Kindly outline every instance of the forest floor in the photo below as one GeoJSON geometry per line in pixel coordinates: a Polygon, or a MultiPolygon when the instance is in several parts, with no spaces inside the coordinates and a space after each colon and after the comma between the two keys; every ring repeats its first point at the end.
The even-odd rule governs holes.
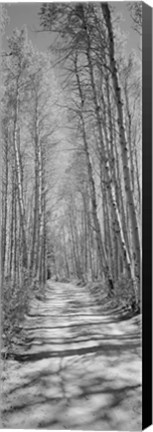
{"type": "Polygon", "coordinates": [[[49,281],[47,285],[45,299],[32,301],[30,313],[25,318],[23,329],[23,340],[14,347],[13,357],[6,360],[3,372],[2,385],[3,402],[2,407],[2,427],[14,429],[18,428],[43,429],[116,430],[141,430],[141,356],[140,333],[140,315],[127,320],[118,307],[111,307],[104,292],[101,305],[96,304],[92,295],[86,287],[79,287],[69,283],[61,283],[49,281]]]}

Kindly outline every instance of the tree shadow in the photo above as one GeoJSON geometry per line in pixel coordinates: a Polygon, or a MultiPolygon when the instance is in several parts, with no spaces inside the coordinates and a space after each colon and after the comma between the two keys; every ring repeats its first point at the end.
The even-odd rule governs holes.
{"type": "MultiPolygon", "coordinates": [[[[124,325],[120,316],[109,314],[106,310],[106,315],[99,319],[99,312],[84,314],[80,313],[81,309],[80,302],[71,302],[70,306],[79,311],[80,322],[73,313],[75,322],[62,320],[64,316],[63,314],[58,317],[56,326],[51,313],[45,313],[42,307],[42,313],[32,315],[25,330],[25,335],[22,343],[18,343],[11,355],[20,368],[21,374],[16,384],[15,380],[8,390],[8,404],[3,411],[8,417],[11,424],[16,425],[16,419],[18,415],[26,416],[27,428],[33,427],[43,429],[114,430],[128,430],[128,416],[132,417],[130,403],[134,405],[136,399],[141,399],[141,378],[137,373],[140,368],[140,359],[138,365],[138,349],[140,349],[140,331],[130,320],[124,325]],[[128,399],[130,401],[128,407],[126,404],[128,399]],[[40,322],[40,327],[37,320],[40,322]]],[[[135,412],[136,420],[140,422],[140,413],[135,412]]]]}

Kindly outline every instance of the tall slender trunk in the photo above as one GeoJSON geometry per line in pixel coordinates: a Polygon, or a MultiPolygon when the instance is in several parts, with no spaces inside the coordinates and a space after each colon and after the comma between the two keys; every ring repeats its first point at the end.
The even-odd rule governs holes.
{"type": "Polygon", "coordinates": [[[75,233],[76,235],[73,221],[73,218],[70,210],[69,216],[70,220],[71,234],[72,241],[73,247],[73,253],[75,261],[75,264],[77,276],[79,279],[81,276],[81,272],[79,260],[77,247],[75,233]]]}
{"type": "Polygon", "coordinates": [[[77,216],[77,211],[76,209],[74,214],[74,207],[72,210],[72,217],[74,230],[75,244],[77,260],[78,271],[79,273],[79,277],[82,277],[82,269],[80,256],[79,245],[79,235],[77,226],[78,224],[76,223],[77,219],[76,214],[77,216]]]}
{"type": "MultiPolygon", "coordinates": [[[[105,173],[107,185],[107,190],[109,194],[110,199],[110,203],[112,207],[113,211],[112,210],[113,216],[113,224],[115,232],[116,235],[120,236],[120,232],[116,228],[116,222],[118,227],[118,216],[119,214],[120,223],[122,227],[122,232],[124,236],[124,239],[129,257],[131,261],[131,256],[128,237],[127,232],[126,220],[125,216],[123,200],[121,184],[120,183],[119,169],[118,162],[118,156],[117,149],[114,140],[112,143],[113,146],[113,143],[116,150],[116,156],[114,152],[113,155],[114,162],[116,159],[117,175],[117,180],[115,175],[115,171],[113,168],[113,175],[112,172],[112,164],[110,160],[109,147],[109,141],[107,131],[105,124],[103,124],[103,128],[102,135],[103,137],[103,132],[104,130],[105,142],[103,138],[103,150],[106,156],[107,164],[105,164],[105,173]],[[120,210],[121,207],[121,212],[120,210]]],[[[111,115],[111,112],[109,112],[109,115],[111,115]]],[[[124,255],[124,251],[123,249],[123,253],[124,255]]]]}
{"type": "Polygon", "coordinates": [[[139,169],[138,166],[138,156],[137,151],[136,136],[136,129],[134,132],[134,141],[133,145],[134,155],[135,162],[136,172],[135,170],[136,174],[136,181],[138,193],[139,207],[140,209],[141,199],[140,183],[139,169]]]}
{"type": "Polygon", "coordinates": [[[31,255],[31,261],[30,266],[32,273],[33,276],[36,276],[37,271],[38,253],[38,247],[39,227],[39,159],[38,152],[39,152],[38,148],[38,144],[39,136],[38,138],[37,118],[37,98],[35,101],[35,113],[34,134],[34,138],[35,158],[35,192],[34,205],[33,226],[32,240],[31,255]]]}
{"type": "Polygon", "coordinates": [[[67,248],[66,243],[65,228],[63,224],[63,239],[64,249],[65,263],[67,276],[68,278],[70,277],[69,264],[68,258],[67,255],[67,248]]]}
{"type": "Polygon", "coordinates": [[[125,83],[124,89],[126,105],[127,118],[127,122],[128,138],[129,149],[130,161],[130,170],[131,176],[132,188],[134,194],[134,188],[135,184],[134,179],[134,160],[133,156],[132,141],[132,123],[130,111],[128,95],[127,84],[125,83]]]}
{"type": "Polygon", "coordinates": [[[44,206],[45,202],[44,197],[45,192],[44,187],[44,169],[43,156],[43,152],[41,144],[39,139],[38,144],[38,161],[39,167],[38,171],[39,175],[39,193],[38,200],[39,218],[38,237],[38,241],[37,245],[38,245],[37,265],[38,278],[41,283],[42,281],[42,271],[43,251],[43,246],[44,226],[44,222],[45,224],[44,217],[45,217],[44,213],[45,209],[44,206]]]}
{"type": "Polygon", "coordinates": [[[28,263],[27,254],[26,234],[25,227],[25,223],[24,219],[25,215],[24,213],[23,192],[22,178],[21,167],[20,158],[18,142],[18,126],[19,106],[19,91],[18,82],[17,80],[16,95],[16,99],[14,117],[14,123],[13,138],[13,142],[15,157],[15,161],[17,180],[18,195],[20,214],[20,220],[22,231],[23,252],[23,265],[26,269],[28,263]]]}
{"type": "Polygon", "coordinates": [[[14,177],[14,248],[13,271],[13,286],[15,287],[17,279],[17,189],[16,174],[14,177]]]}
{"type": "Polygon", "coordinates": [[[8,157],[8,130],[7,128],[6,134],[4,146],[5,146],[4,149],[5,165],[3,175],[3,182],[2,187],[3,185],[2,202],[2,281],[5,274],[6,251],[6,238],[7,234],[6,230],[7,226],[8,206],[8,176],[9,172],[8,157]]]}
{"type": "Polygon", "coordinates": [[[83,207],[83,213],[84,231],[84,271],[85,277],[87,280],[88,266],[88,244],[89,238],[88,221],[88,217],[87,202],[86,204],[87,199],[84,193],[82,193],[83,207]]]}
{"type": "Polygon", "coordinates": [[[43,203],[43,210],[44,214],[43,221],[43,260],[42,264],[43,268],[43,275],[42,280],[43,278],[43,284],[45,285],[47,278],[47,239],[46,222],[46,194],[44,190],[43,203]]]}
{"type": "Polygon", "coordinates": [[[15,203],[14,198],[14,167],[12,167],[12,188],[11,193],[12,191],[11,200],[11,215],[10,232],[10,236],[9,234],[10,239],[10,243],[9,248],[10,252],[9,257],[9,275],[11,279],[12,269],[13,257],[13,253],[14,235],[14,201],[15,203]]]}

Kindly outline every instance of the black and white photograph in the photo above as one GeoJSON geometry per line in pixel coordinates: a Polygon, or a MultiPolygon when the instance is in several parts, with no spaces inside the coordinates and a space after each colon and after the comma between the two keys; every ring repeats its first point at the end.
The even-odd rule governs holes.
{"type": "Polygon", "coordinates": [[[77,1],[42,3],[0,3],[1,60],[1,161],[2,167],[1,192],[1,270],[2,274],[1,309],[1,429],[28,429],[98,431],[140,431],[142,427],[142,184],[142,3],[133,1],[109,2],[77,1]]]}

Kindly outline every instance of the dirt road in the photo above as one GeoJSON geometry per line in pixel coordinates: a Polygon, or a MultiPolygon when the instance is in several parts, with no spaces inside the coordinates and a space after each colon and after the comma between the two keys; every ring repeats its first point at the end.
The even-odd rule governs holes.
{"type": "Polygon", "coordinates": [[[2,416],[4,428],[57,429],[102,430],[141,430],[141,362],[140,329],[136,318],[120,321],[118,308],[109,310],[107,299],[104,292],[101,306],[96,305],[87,288],[77,287],[71,284],[49,282],[46,292],[46,297],[45,301],[33,300],[30,314],[26,317],[24,325],[24,344],[15,346],[14,359],[6,360],[7,366],[4,373],[3,392],[3,411],[2,416]]]}

